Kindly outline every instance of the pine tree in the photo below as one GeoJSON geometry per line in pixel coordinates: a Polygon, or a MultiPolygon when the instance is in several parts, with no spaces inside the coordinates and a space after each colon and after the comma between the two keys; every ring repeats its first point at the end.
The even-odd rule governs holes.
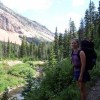
{"type": "Polygon", "coordinates": [[[29,55],[33,60],[34,58],[34,43],[32,41],[29,46],[30,46],[29,48],[30,52],[29,50],[29,55]]]}
{"type": "Polygon", "coordinates": [[[47,49],[45,41],[44,43],[43,41],[41,45],[42,55],[42,60],[45,60],[46,58],[46,54],[47,56],[46,51],[47,49]]]}
{"type": "Polygon", "coordinates": [[[85,29],[84,25],[84,21],[85,20],[81,19],[79,30],[78,33],[79,41],[80,43],[82,39],[83,41],[84,35],[85,30],[83,29],[85,29]]]}
{"type": "Polygon", "coordinates": [[[75,35],[76,29],[74,21],[73,22],[70,18],[70,24],[69,22],[70,26],[70,30],[71,38],[75,38],[76,36],[75,35]]]}
{"type": "Polygon", "coordinates": [[[67,32],[66,29],[64,34],[63,41],[63,58],[64,58],[68,57],[69,53],[69,37],[67,32]]]}
{"type": "Polygon", "coordinates": [[[90,2],[92,1],[90,0],[89,8],[90,9],[86,10],[85,15],[85,31],[86,29],[85,33],[86,37],[90,37],[92,40],[94,37],[94,27],[95,13],[95,7],[94,2],[90,2]]]}
{"type": "Polygon", "coordinates": [[[22,42],[20,49],[20,57],[25,57],[27,53],[26,48],[26,41],[24,36],[22,42]]]}
{"type": "Polygon", "coordinates": [[[89,11],[87,9],[85,12],[85,18],[84,16],[85,24],[85,37],[88,37],[89,35],[89,11]]]}
{"type": "Polygon", "coordinates": [[[98,31],[99,21],[99,14],[96,10],[95,12],[94,16],[95,14],[93,23],[94,25],[94,30],[93,31],[96,37],[98,35],[98,31]]]}
{"type": "Polygon", "coordinates": [[[57,27],[56,27],[54,40],[54,50],[56,57],[57,60],[59,60],[59,53],[58,55],[59,49],[58,41],[59,39],[58,34],[57,27]]]}
{"type": "Polygon", "coordinates": [[[3,57],[3,52],[2,43],[0,41],[0,61],[3,57]]]}
{"type": "Polygon", "coordinates": [[[15,57],[19,58],[20,56],[20,45],[17,45],[15,41],[15,44],[13,46],[13,53],[15,56],[15,57]]]}
{"type": "Polygon", "coordinates": [[[99,8],[98,6],[99,17],[100,19],[100,0],[99,2],[99,8]]]}
{"type": "Polygon", "coordinates": [[[59,37],[58,44],[60,48],[63,44],[63,37],[61,33],[60,32],[59,37]]]}
{"type": "Polygon", "coordinates": [[[7,47],[7,57],[10,58],[11,50],[11,45],[9,40],[8,38],[7,47]]]}
{"type": "Polygon", "coordinates": [[[94,24],[93,23],[95,15],[95,7],[94,2],[91,2],[90,0],[89,8],[90,20],[90,36],[92,40],[94,38],[93,34],[94,36],[94,30],[93,32],[94,28],[94,24]]]}
{"type": "Polygon", "coordinates": [[[32,91],[33,84],[34,82],[33,83],[34,79],[30,72],[29,72],[27,76],[26,75],[26,79],[25,79],[27,84],[26,85],[23,91],[22,92],[23,97],[24,95],[24,99],[29,93],[33,92],[32,91]]]}
{"type": "Polygon", "coordinates": [[[58,46],[59,44],[59,52],[58,53],[60,62],[63,58],[63,37],[61,33],[59,35],[58,46]]]}
{"type": "Polygon", "coordinates": [[[3,42],[2,46],[3,50],[3,57],[6,58],[7,56],[7,46],[6,42],[3,42]]]}
{"type": "Polygon", "coordinates": [[[51,70],[53,66],[54,67],[57,62],[56,58],[53,47],[50,49],[49,48],[49,52],[47,53],[49,53],[48,58],[48,66],[50,66],[51,70]]]}
{"type": "Polygon", "coordinates": [[[39,61],[38,50],[39,47],[35,45],[34,47],[33,45],[34,51],[34,57],[37,61],[38,59],[39,61]]]}
{"type": "Polygon", "coordinates": [[[42,59],[42,49],[41,42],[38,46],[38,57],[41,61],[42,59]]]}
{"type": "Polygon", "coordinates": [[[99,18],[98,23],[98,35],[100,39],[100,0],[99,2],[99,7],[98,8],[99,16],[98,20],[99,18]]]}
{"type": "Polygon", "coordinates": [[[14,45],[11,41],[10,46],[11,51],[10,54],[10,58],[15,58],[15,53],[17,52],[14,52],[14,48],[15,50],[14,45]]]}

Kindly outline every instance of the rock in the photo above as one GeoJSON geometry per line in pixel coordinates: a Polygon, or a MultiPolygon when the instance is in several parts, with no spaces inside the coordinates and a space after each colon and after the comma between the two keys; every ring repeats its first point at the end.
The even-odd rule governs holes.
{"type": "MultiPolygon", "coordinates": [[[[2,4],[1,2],[0,5],[0,28],[7,32],[8,33],[8,37],[9,35],[9,32],[12,33],[20,35],[22,35],[23,38],[23,35],[25,35],[27,39],[28,42],[35,41],[33,42],[40,41],[45,41],[50,42],[54,40],[54,34],[44,26],[35,21],[29,20],[29,19],[22,16],[16,13],[2,4]]],[[[6,38],[2,37],[3,38],[5,39],[3,41],[7,39],[11,37],[9,37],[6,38]]],[[[15,43],[14,39],[12,42],[15,43]]],[[[0,34],[3,34],[1,31],[0,34]]],[[[15,37],[16,42],[17,44],[17,41],[15,37]]],[[[21,39],[22,39],[22,38],[18,37],[21,39]]]]}

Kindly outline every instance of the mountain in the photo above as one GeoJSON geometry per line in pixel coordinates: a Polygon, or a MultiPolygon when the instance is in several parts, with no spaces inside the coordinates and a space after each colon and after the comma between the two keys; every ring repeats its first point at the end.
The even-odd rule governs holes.
{"type": "Polygon", "coordinates": [[[53,33],[44,26],[35,21],[33,21],[25,17],[21,16],[21,15],[16,13],[4,5],[0,2],[0,41],[4,41],[7,42],[9,38],[9,41],[13,42],[12,43],[21,44],[21,42],[23,38],[23,36],[25,36],[28,42],[39,42],[43,41],[50,42],[54,40],[54,33],[53,33]]]}

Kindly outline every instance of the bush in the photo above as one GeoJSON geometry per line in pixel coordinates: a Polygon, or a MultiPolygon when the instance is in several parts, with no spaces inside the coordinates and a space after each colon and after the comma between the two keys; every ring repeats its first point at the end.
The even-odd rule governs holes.
{"type": "Polygon", "coordinates": [[[9,74],[19,77],[26,77],[27,76],[29,72],[34,76],[35,74],[35,70],[32,69],[29,65],[30,64],[19,64],[14,66],[8,71],[8,75],[9,74]]]}
{"type": "Polygon", "coordinates": [[[20,78],[14,77],[10,75],[5,74],[5,75],[0,76],[0,81],[1,79],[0,84],[0,92],[4,91],[6,89],[4,88],[11,87],[12,87],[22,83],[26,83],[25,82],[24,80],[20,78]]]}
{"type": "Polygon", "coordinates": [[[3,69],[0,69],[0,75],[2,75],[6,73],[7,72],[3,69]]]}
{"type": "Polygon", "coordinates": [[[76,84],[74,83],[72,84],[67,88],[60,92],[58,96],[57,96],[53,99],[51,100],[80,100],[80,94],[78,88],[76,88],[76,84]]]}
{"type": "MultiPolygon", "coordinates": [[[[48,67],[50,66],[46,67],[45,71],[45,75],[42,79],[41,83],[39,85],[37,89],[37,87],[33,88],[32,88],[32,89],[27,95],[26,97],[25,95],[25,100],[29,100],[27,99],[33,100],[31,99],[38,100],[57,100],[56,98],[62,98],[60,97],[64,96],[63,98],[69,97],[70,95],[70,98],[72,97],[71,94],[72,92],[75,98],[77,97],[75,95],[78,93],[76,92],[75,94],[75,89],[74,91],[71,87],[69,87],[72,83],[72,68],[70,62],[70,60],[68,59],[64,59],[64,60],[51,69],[51,68],[48,67]],[[66,92],[66,95],[64,91],[68,91],[70,92],[66,92]]],[[[34,84],[33,84],[33,87],[36,85],[34,84]]],[[[60,100],[65,100],[66,99],[62,99],[60,100]]],[[[71,99],[67,99],[67,100],[71,100],[71,99]]],[[[72,100],[76,100],[74,99],[72,99],[72,100]]],[[[61,99],[57,99],[59,100],[61,99]]]]}
{"type": "Polygon", "coordinates": [[[22,59],[23,61],[24,64],[25,62],[29,61],[29,58],[25,57],[22,59]]]}

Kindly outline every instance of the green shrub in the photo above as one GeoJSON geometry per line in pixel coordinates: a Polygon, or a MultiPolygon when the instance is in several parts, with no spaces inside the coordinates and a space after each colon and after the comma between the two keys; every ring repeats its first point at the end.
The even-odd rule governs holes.
{"type": "MultiPolygon", "coordinates": [[[[75,96],[75,92],[73,89],[72,91],[68,88],[71,84],[72,82],[72,68],[70,62],[70,60],[68,59],[64,59],[64,60],[55,66],[56,67],[50,68],[48,65],[45,70],[45,75],[42,79],[41,83],[39,84],[38,89],[36,86],[35,88],[31,88],[33,89],[26,95],[28,96],[25,96],[25,100],[29,100],[27,99],[33,100],[31,99],[38,100],[58,100],[56,99],[59,94],[60,96],[61,91],[62,92],[62,96],[61,94],[62,97],[64,91],[67,89],[68,89],[68,91],[70,90],[70,92],[67,93],[66,91],[66,95],[63,96],[67,96],[68,94],[68,98],[70,94],[70,97],[72,92],[74,96],[75,96]]],[[[33,87],[36,85],[34,84],[33,84],[33,87]]]]}
{"type": "Polygon", "coordinates": [[[80,94],[78,88],[77,88],[75,83],[72,84],[67,88],[60,92],[59,95],[58,95],[53,99],[51,100],[80,100],[80,94]]]}
{"type": "Polygon", "coordinates": [[[6,74],[6,71],[4,69],[0,69],[0,75],[6,74]]]}
{"type": "Polygon", "coordinates": [[[22,59],[23,63],[26,63],[28,61],[33,61],[35,59],[31,57],[25,57],[23,58],[22,59]]]}
{"type": "Polygon", "coordinates": [[[22,78],[18,78],[10,75],[5,74],[5,75],[0,76],[0,81],[1,79],[0,84],[0,92],[4,91],[6,89],[4,88],[11,87],[18,85],[22,83],[26,83],[25,82],[22,78]]]}
{"type": "Polygon", "coordinates": [[[35,70],[32,69],[29,65],[30,64],[19,64],[14,66],[8,71],[8,75],[9,74],[19,77],[26,77],[27,76],[29,72],[33,75],[35,75],[35,70]]]}

